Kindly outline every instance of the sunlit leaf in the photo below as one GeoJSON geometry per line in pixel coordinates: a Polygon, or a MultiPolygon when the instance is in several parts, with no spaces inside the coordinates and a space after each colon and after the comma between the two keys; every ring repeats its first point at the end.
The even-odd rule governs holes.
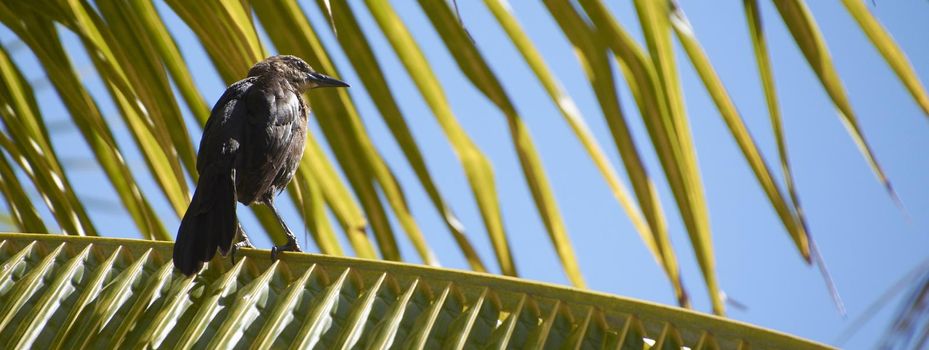
{"type": "Polygon", "coordinates": [[[902,204],[882,168],[879,164],[861,129],[839,76],[832,62],[831,56],[812,15],[804,2],[797,0],[775,0],[774,2],[783,20],[803,54],[837,108],[840,117],[857,146],[878,179],[896,204],[902,208],[902,204]]]}
{"type": "Polygon", "coordinates": [[[153,4],[148,1],[127,1],[128,5],[132,6],[133,11],[129,11],[136,15],[148,37],[171,76],[175,85],[183,97],[187,105],[201,126],[204,125],[210,113],[210,108],[205,101],[193,81],[190,71],[179,50],[176,43],[168,32],[153,4]]]}
{"type": "Polygon", "coordinates": [[[11,214],[10,217],[17,228],[25,232],[29,232],[44,233],[48,231],[41,217],[33,205],[31,200],[25,192],[23,187],[19,180],[15,174],[13,168],[7,159],[6,155],[0,154],[0,190],[7,205],[7,208],[11,214]]]}
{"type": "Polygon", "coordinates": [[[16,33],[36,55],[46,72],[52,84],[62,99],[72,119],[77,126],[128,211],[145,237],[156,237],[160,239],[170,239],[148,202],[143,196],[116,143],[110,130],[93,99],[83,86],[79,77],[67,56],[54,27],[47,21],[30,12],[23,13],[13,16],[12,10],[0,3],[0,20],[16,33]]]}
{"type": "Polygon", "coordinates": [[[715,262],[706,206],[703,197],[703,192],[695,162],[693,158],[693,144],[681,144],[682,140],[689,139],[689,135],[685,137],[680,133],[689,133],[677,119],[684,116],[673,116],[670,111],[669,102],[663,91],[659,76],[652,62],[645,53],[624,29],[616,22],[602,2],[598,0],[582,0],[581,4],[603,38],[623,67],[628,86],[634,86],[640,113],[655,148],[676,201],[705,280],[715,313],[722,314],[724,310],[715,270],[715,262]]]}
{"type": "Polygon", "coordinates": [[[796,189],[793,173],[791,169],[778,99],[774,83],[774,79],[766,42],[758,0],[743,0],[745,12],[757,65],[759,70],[759,76],[764,92],[773,132],[775,137],[781,168],[784,175],[787,191],[801,225],[805,230],[806,224],[802,209],[796,189]]]}
{"type": "MultiPolygon", "coordinates": [[[[675,291],[675,296],[680,306],[689,306],[689,300],[684,289],[676,257],[670,243],[663,211],[659,202],[656,188],[645,168],[628,126],[619,102],[615,81],[606,46],[600,38],[567,2],[547,0],[546,4],[558,23],[562,30],[575,47],[575,51],[596,95],[630,180],[632,182],[639,205],[633,203],[624,185],[617,179],[615,173],[597,146],[593,145],[595,152],[589,152],[598,164],[605,163],[603,172],[615,195],[623,206],[643,241],[655,257],[656,261],[664,268],[675,291]],[[639,204],[645,213],[640,212],[639,204]]],[[[578,120],[583,123],[576,108],[562,108],[567,120],[578,120]]],[[[586,127],[582,124],[577,128],[587,133],[586,127]]],[[[565,97],[559,97],[558,102],[564,101],[565,97]]]]}
{"type": "Polygon", "coordinates": [[[928,117],[929,115],[929,96],[920,81],[917,74],[908,59],[887,31],[878,21],[866,6],[862,0],[842,0],[843,4],[887,62],[904,84],[914,99],[928,117]]]}
{"type": "Polygon", "coordinates": [[[761,81],[764,91],[770,119],[777,146],[779,158],[788,193],[792,203],[794,212],[801,228],[808,237],[809,256],[816,264],[820,271],[840,314],[845,315],[845,308],[836,286],[827,268],[823,257],[819,254],[816,244],[809,231],[804,212],[803,207],[801,206],[789,160],[785,137],[774,83],[772,70],[769,57],[757,0],[744,0],[744,5],[751,38],[761,81]]]}
{"type": "Polygon", "coordinates": [[[183,117],[171,87],[165,67],[151,35],[152,31],[146,29],[154,25],[151,20],[145,21],[136,9],[132,8],[128,2],[114,1],[104,1],[97,4],[101,17],[94,20],[100,26],[105,25],[110,35],[104,37],[108,45],[112,47],[120,66],[131,66],[133,69],[125,69],[125,74],[141,104],[145,105],[143,117],[158,141],[169,152],[168,157],[180,159],[190,174],[196,171],[196,154],[183,117]],[[149,22],[150,26],[145,26],[144,22],[149,22]]]}
{"type": "MultiPolygon", "coordinates": [[[[52,147],[44,122],[40,115],[30,86],[4,50],[0,49],[0,106],[0,117],[8,134],[0,133],[0,146],[30,179],[61,228],[66,234],[87,235],[96,235],[96,231],[82,203],[77,197],[67,176],[58,162],[57,155],[52,147]]],[[[11,194],[18,197],[18,191],[11,189],[11,194]]],[[[31,208],[23,205],[22,210],[28,212],[31,208]]],[[[22,198],[13,199],[20,203],[22,198]]],[[[15,182],[15,176],[9,180],[15,182]]]]}
{"type": "Polygon", "coordinates": [[[462,71],[477,88],[500,109],[506,118],[512,140],[525,178],[536,205],[537,209],[568,278],[575,287],[585,287],[585,282],[579,268],[575,254],[540,158],[527,126],[509,97],[470,37],[458,21],[447,3],[440,1],[421,0],[419,3],[440,35],[462,71]]]}
{"type": "Polygon", "coordinates": [[[432,111],[462,164],[484,221],[485,226],[495,251],[502,273],[509,275],[516,275],[516,270],[508,241],[504,231],[492,167],[488,159],[477,147],[458,123],[438,80],[419,46],[415,41],[409,31],[388,2],[370,0],[365,2],[368,8],[432,111]]]}
{"type": "MultiPolygon", "coordinates": [[[[345,0],[337,0],[332,3],[337,28],[342,34],[336,36],[344,50],[351,53],[347,56],[378,109],[381,115],[414,171],[421,184],[425,189],[434,207],[439,211],[444,222],[473,270],[486,272],[486,268],[470,242],[460,221],[449,206],[435,183],[425,163],[424,158],[388,85],[387,80],[375,56],[350,7],[345,0]]],[[[316,2],[322,10],[324,6],[329,10],[328,5],[322,4],[321,0],[316,2]]]]}
{"type": "Polygon", "coordinates": [[[671,17],[674,30],[690,60],[723,119],[775,211],[803,257],[809,261],[810,253],[808,238],[804,228],[800,223],[792,206],[783,195],[781,190],[743,120],[703,49],[697,40],[693,29],[681,9],[675,8],[671,17]]]}
{"type": "MultiPolygon", "coordinates": [[[[145,159],[178,215],[183,212],[189,200],[186,178],[180,165],[178,151],[167,132],[167,126],[155,127],[158,116],[150,113],[145,105],[151,106],[153,102],[142,100],[143,94],[139,92],[146,89],[146,83],[133,75],[127,74],[128,58],[121,53],[117,40],[92,8],[88,10],[89,4],[74,2],[60,3],[61,7],[57,13],[62,17],[49,17],[75,32],[88,52],[92,62],[105,83],[107,89],[113,98],[145,159]]],[[[190,160],[184,164],[192,165],[192,150],[185,156],[190,160]]],[[[40,15],[46,14],[36,11],[40,15]]]]}
{"type": "Polygon", "coordinates": [[[288,254],[272,263],[267,252],[243,248],[235,265],[217,259],[195,279],[180,274],[165,257],[171,255],[171,243],[163,242],[51,235],[0,234],[0,280],[11,282],[0,293],[0,340],[19,348],[186,348],[300,348],[311,345],[324,349],[355,348],[441,348],[444,343],[453,348],[530,349],[639,348],[654,341],[672,348],[713,349],[717,343],[728,349],[744,343],[778,349],[831,349],[826,345],[782,333],[687,310],[576,289],[529,282],[503,277],[408,264],[307,254],[288,254]],[[494,336],[506,332],[508,337],[494,336]]]}

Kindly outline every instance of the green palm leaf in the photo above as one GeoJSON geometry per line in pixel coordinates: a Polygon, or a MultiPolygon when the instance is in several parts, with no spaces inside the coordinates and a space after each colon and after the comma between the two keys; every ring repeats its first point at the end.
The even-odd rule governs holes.
{"type": "Polygon", "coordinates": [[[672,22],[676,33],[695,68],[737,143],[772,205],[803,256],[809,261],[810,251],[807,233],[801,224],[791,203],[786,201],[780,187],[775,181],[769,168],[736,108],[711,63],[697,40],[688,20],[680,9],[675,9],[672,22]]]}
{"type": "Polygon", "coordinates": [[[459,24],[446,2],[424,0],[419,3],[445,42],[446,46],[455,58],[460,69],[479,90],[499,108],[506,118],[512,140],[526,180],[540,216],[564,268],[569,281],[576,287],[585,287],[585,283],[581,274],[574,251],[543,167],[539,156],[527,126],[504,90],[499,79],[495,76],[466,31],[459,24]]]}
{"type": "MultiPolygon", "coordinates": [[[[0,20],[18,35],[35,53],[78,128],[93,151],[96,158],[144,237],[163,239],[170,239],[148,201],[144,198],[116,143],[111,130],[104,120],[97,105],[84,87],[72,66],[53,26],[46,20],[29,11],[14,14],[6,4],[0,4],[0,20]]],[[[163,186],[161,190],[168,191],[163,186]]]]}
{"type": "Polygon", "coordinates": [[[607,179],[639,233],[642,240],[665,270],[674,289],[676,298],[681,306],[689,306],[689,300],[681,278],[676,256],[671,245],[663,212],[660,205],[656,188],[645,168],[619,103],[619,99],[615,85],[615,80],[610,63],[607,47],[599,37],[571,6],[567,1],[546,1],[549,10],[554,16],[559,25],[578,52],[579,59],[596,94],[602,110],[636,195],[641,210],[629,198],[628,192],[616,178],[608,163],[597,149],[591,153],[598,166],[606,169],[607,179]]]}
{"type": "Polygon", "coordinates": [[[676,78],[668,71],[664,83],[655,66],[645,53],[631,37],[612,17],[601,2],[596,0],[585,0],[580,2],[600,34],[624,67],[625,76],[630,87],[635,93],[639,109],[659,158],[683,219],[705,280],[715,313],[722,314],[724,309],[715,270],[715,260],[710,234],[707,210],[703,198],[702,187],[694,159],[694,152],[687,127],[682,116],[674,115],[671,108],[676,102],[667,96],[662,86],[666,84],[674,86],[676,78]]]}
{"type": "Polygon", "coordinates": [[[317,2],[321,8],[325,7],[328,13],[333,16],[334,30],[343,49],[351,53],[348,57],[378,109],[382,118],[388,126],[391,132],[427,193],[433,205],[440,213],[444,222],[473,270],[478,271],[486,271],[486,267],[468,238],[460,221],[448,205],[436,185],[426,165],[421,151],[410,131],[396,100],[387,84],[387,80],[375,56],[350,7],[344,0],[337,0],[332,5],[336,10],[332,12],[329,5],[317,2]]]}
{"type": "Polygon", "coordinates": [[[843,4],[887,62],[898,76],[925,114],[929,117],[929,96],[919,80],[917,75],[911,64],[903,52],[896,44],[891,36],[872,14],[861,0],[843,0],[843,4]]]}
{"type": "Polygon", "coordinates": [[[508,275],[517,275],[509,243],[504,232],[492,167],[488,159],[477,147],[464,131],[456,119],[438,80],[430,67],[421,50],[406,27],[396,14],[388,2],[376,1],[367,1],[366,5],[390,43],[434,114],[461,162],[482,215],[486,229],[494,248],[502,273],[508,275]]]}
{"type": "Polygon", "coordinates": [[[829,349],[825,345],[721,318],[635,300],[504,277],[396,263],[305,254],[285,254],[281,261],[270,263],[267,252],[245,249],[236,265],[217,259],[201,274],[191,278],[172,272],[170,243],[116,239],[17,234],[0,234],[0,282],[10,287],[0,290],[0,340],[15,347],[61,348],[88,347],[170,347],[200,348],[233,347],[274,348],[439,348],[663,348],[687,346],[693,349],[779,348],[790,349],[829,349]]]}
{"type": "MultiPolygon", "coordinates": [[[[31,88],[4,50],[0,50],[0,76],[3,80],[0,84],[0,103],[6,110],[0,116],[7,133],[0,133],[0,146],[26,174],[36,186],[52,214],[58,222],[64,232],[80,235],[97,235],[83,204],[77,198],[68,178],[64,172],[51,145],[49,136],[39,112],[31,88]]],[[[10,180],[15,182],[15,175],[10,180]]]]}
{"type": "MultiPolygon", "coordinates": [[[[849,101],[841,80],[832,63],[831,57],[816,23],[805,3],[798,0],[776,0],[774,2],[786,26],[787,26],[804,55],[838,110],[840,118],[876,176],[896,204],[902,208],[902,204],[869,144],[865,138],[849,101]]],[[[916,79],[914,74],[910,74],[911,79],[916,79]]]]}

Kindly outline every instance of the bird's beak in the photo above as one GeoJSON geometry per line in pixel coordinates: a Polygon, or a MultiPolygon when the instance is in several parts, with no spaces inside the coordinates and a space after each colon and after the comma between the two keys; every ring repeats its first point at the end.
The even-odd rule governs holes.
{"type": "Polygon", "coordinates": [[[329,76],[319,73],[308,73],[307,80],[312,84],[313,88],[326,87],[350,87],[350,85],[344,82],[329,76]]]}

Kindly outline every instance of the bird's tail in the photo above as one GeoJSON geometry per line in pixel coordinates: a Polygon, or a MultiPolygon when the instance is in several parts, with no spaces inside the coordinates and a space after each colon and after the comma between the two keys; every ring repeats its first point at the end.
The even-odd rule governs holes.
{"type": "Polygon", "coordinates": [[[215,174],[211,176],[201,176],[191,202],[181,222],[177,235],[173,253],[174,266],[186,275],[191,275],[199,271],[205,262],[210,261],[214,256],[218,247],[224,256],[229,250],[239,227],[236,212],[236,191],[234,183],[234,172],[225,174],[215,174]]]}

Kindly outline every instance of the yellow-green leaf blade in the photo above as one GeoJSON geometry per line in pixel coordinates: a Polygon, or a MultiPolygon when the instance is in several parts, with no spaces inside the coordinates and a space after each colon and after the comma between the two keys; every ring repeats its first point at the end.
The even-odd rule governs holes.
{"type": "Polygon", "coordinates": [[[887,31],[880,23],[861,0],[842,0],[846,8],[884,58],[896,74],[926,115],[929,116],[929,96],[908,59],[887,31]]]}
{"type": "Polygon", "coordinates": [[[687,153],[693,153],[693,144],[681,144],[681,140],[689,137],[682,137],[680,133],[689,133],[689,130],[678,130],[682,125],[671,113],[654,65],[632,38],[615,20],[601,1],[595,0],[582,0],[581,4],[597,28],[600,34],[623,66],[627,82],[638,95],[637,102],[642,116],[677,203],[706,283],[715,314],[723,314],[724,310],[715,270],[715,262],[706,206],[704,200],[698,172],[692,159],[687,153]]]}
{"type": "Polygon", "coordinates": [[[433,205],[440,213],[443,220],[472,269],[476,271],[487,271],[485,267],[466,234],[463,226],[440,192],[426,166],[424,157],[388,85],[387,80],[368,42],[347,2],[338,0],[324,5],[320,0],[316,3],[321,10],[325,9],[335,16],[333,21],[340,34],[336,37],[345,51],[352,53],[347,55],[362,82],[407,160],[431,200],[433,205]]]}
{"type": "MultiPolygon", "coordinates": [[[[654,184],[647,172],[621,109],[606,46],[569,3],[561,1],[549,1],[545,4],[575,48],[578,58],[593,88],[635,192],[639,204],[643,212],[629,197],[628,192],[610,167],[607,180],[645,244],[665,271],[675,291],[675,296],[682,307],[690,304],[682,282],[676,257],[670,243],[665,220],[654,184]]],[[[578,113],[575,106],[574,112],[568,109],[563,113],[578,113]]],[[[591,156],[595,158],[604,157],[601,150],[598,156],[591,156]]],[[[603,158],[602,162],[609,166],[608,161],[603,158]]],[[[575,118],[582,121],[578,114],[575,118]]]]}
{"type": "Polygon", "coordinates": [[[52,23],[32,12],[18,9],[16,13],[5,5],[0,3],[0,20],[18,35],[35,54],[68,110],[72,120],[77,126],[126,208],[145,237],[154,237],[164,240],[170,239],[161,222],[135,182],[134,176],[128,167],[116,143],[112,133],[91,96],[83,86],[60,41],[55,28],[52,23]]]}
{"type": "Polygon", "coordinates": [[[383,1],[367,0],[366,5],[398,56],[439,123],[461,162],[476,200],[503,274],[516,275],[516,269],[504,230],[492,168],[489,161],[468,136],[457,121],[440,84],[431,67],[409,31],[388,2],[383,1]]]}
{"type": "Polygon", "coordinates": [[[779,104],[773,78],[773,74],[764,34],[758,0],[743,0],[754,52],[765,97],[771,123],[777,146],[780,163],[788,192],[801,227],[805,232],[807,227],[796,189],[793,173],[791,169],[779,104]]]}
{"type": "Polygon", "coordinates": [[[420,5],[431,21],[455,59],[459,67],[476,87],[486,95],[505,115],[511,136],[527,183],[541,218],[568,277],[572,284],[578,287],[584,287],[585,283],[581,274],[574,251],[552,191],[547,179],[540,157],[537,152],[527,126],[518,113],[514,105],[469,36],[457,21],[447,3],[439,1],[419,0],[420,5]]]}
{"type": "Polygon", "coordinates": [[[861,129],[846,93],[844,87],[832,61],[831,56],[813,17],[805,3],[799,0],[775,0],[775,4],[781,17],[804,55],[838,110],[840,117],[857,146],[881,184],[896,203],[902,208],[902,205],[883,169],[879,164],[861,129]]]}
{"type": "Polygon", "coordinates": [[[46,233],[48,230],[27,194],[25,193],[24,188],[17,178],[12,168],[5,155],[0,154],[0,190],[11,214],[11,218],[20,230],[27,232],[46,233]]]}
{"type": "Polygon", "coordinates": [[[796,245],[802,256],[809,261],[810,249],[807,235],[797,219],[792,207],[785,199],[771,172],[730,97],[697,39],[690,24],[680,9],[675,9],[671,18],[672,25],[685,51],[723,119],[771,204],[796,245]]]}

